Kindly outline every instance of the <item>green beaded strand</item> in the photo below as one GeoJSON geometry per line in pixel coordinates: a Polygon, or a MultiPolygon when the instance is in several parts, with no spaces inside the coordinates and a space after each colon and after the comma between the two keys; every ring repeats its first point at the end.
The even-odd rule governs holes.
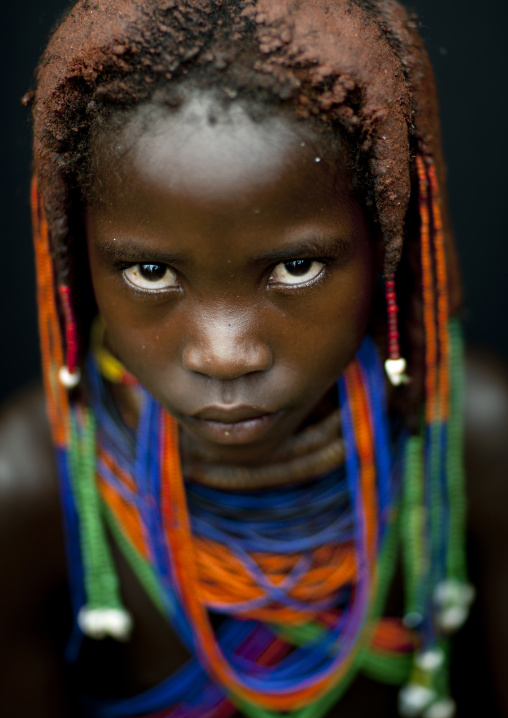
{"type": "Polygon", "coordinates": [[[96,483],[96,423],[92,412],[86,409],[80,411],[70,410],[70,474],[79,520],[80,540],[83,560],[86,603],[78,615],[78,623],[84,632],[94,638],[101,638],[108,634],[120,639],[126,638],[131,631],[131,620],[121,601],[118,579],[101,515],[101,504],[96,483]]]}
{"type": "Polygon", "coordinates": [[[402,503],[401,530],[401,544],[405,583],[405,615],[422,616],[425,611],[423,590],[429,563],[429,557],[423,541],[426,519],[426,513],[423,503],[424,499],[423,476],[423,439],[419,436],[410,436],[407,441],[405,450],[402,503]]]}
{"type": "Polygon", "coordinates": [[[467,572],[465,546],[466,524],[466,514],[467,510],[465,494],[465,481],[463,461],[463,399],[464,377],[463,342],[460,324],[457,320],[451,320],[450,325],[450,415],[448,427],[447,473],[450,511],[450,517],[449,521],[450,529],[447,559],[447,567],[448,575],[465,583],[467,582],[467,572]]]}
{"type": "Polygon", "coordinates": [[[121,526],[112,512],[106,504],[103,504],[103,510],[109,528],[117,544],[149,597],[160,612],[167,618],[165,607],[161,597],[163,594],[162,589],[155,573],[149,562],[144,558],[140,554],[125,535],[121,526]]]}

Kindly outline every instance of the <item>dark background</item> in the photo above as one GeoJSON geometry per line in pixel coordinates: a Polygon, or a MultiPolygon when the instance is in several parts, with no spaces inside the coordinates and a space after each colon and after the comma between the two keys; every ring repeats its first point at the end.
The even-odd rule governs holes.
{"type": "MultiPolygon", "coordinates": [[[[435,68],[441,103],[444,144],[449,170],[450,204],[464,273],[466,300],[464,315],[468,343],[484,346],[508,360],[506,278],[508,263],[505,171],[508,165],[506,124],[507,104],[507,39],[508,3],[504,0],[484,3],[450,0],[406,0],[406,6],[420,15],[421,29],[435,68]]],[[[0,21],[1,112],[2,162],[0,174],[2,207],[0,219],[0,401],[39,373],[38,345],[35,312],[34,277],[28,197],[30,168],[30,132],[29,113],[18,101],[32,83],[32,73],[49,31],[61,11],[70,4],[65,0],[20,0],[16,3],[1,0],[0,21]]]]}

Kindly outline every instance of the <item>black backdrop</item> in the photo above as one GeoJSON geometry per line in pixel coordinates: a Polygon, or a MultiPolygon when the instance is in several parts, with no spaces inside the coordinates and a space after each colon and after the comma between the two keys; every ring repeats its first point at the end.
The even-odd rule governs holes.
{"type": "MultiPolygon", "coordinates": [[[[506,113],[507,103],[506,79],[508,43],[506,36],[508,5],[505,0],[493,0],[485,5],[469,0],[406,0],[406,5],[419,14],[422,32],[435,67],[441,103],[444,143],[449,170],[450,203],[464,272],[466,292],[465,321],[466,335],[469,343],[485,346],[508,359],[506,279],[508,264],[505,172],[508,165],[506,113]]],[[[28,199],[30,166],[30,131],[29,114],[18,101],[31,84],[33,69],[51,27],[62,10],[68,6],[68,0],[20,0],[16,2],[1,0],[0,21],[1,112],[2,164],[0,174],[1,189],[0,240],[0,401],[39,373],[38,345],[35,314],[34,275],[32,258],[28,199]]]]}

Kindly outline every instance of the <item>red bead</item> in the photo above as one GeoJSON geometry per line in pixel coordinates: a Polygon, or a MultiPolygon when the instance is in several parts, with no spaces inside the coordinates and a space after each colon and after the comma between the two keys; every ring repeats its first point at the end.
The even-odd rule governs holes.
{"type": "Polygon", "coordinates": [[[395,280],[393,275],[385,280],[385,292],[387,307],[388,329],[388,354],[390,359],[395,360],[400,358],[398,322],[397,320],[398,312],[397,298],[395,288],[395,280]]]}

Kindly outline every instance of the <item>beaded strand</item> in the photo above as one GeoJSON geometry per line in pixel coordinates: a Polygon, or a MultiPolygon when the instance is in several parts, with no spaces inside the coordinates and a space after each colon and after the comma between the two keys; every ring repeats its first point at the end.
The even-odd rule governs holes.
{"type": "Polygon", "coordinates": [[[388,325],[388,358],[385,362],[385,369],[390,382],[395,386],[405,383],[407,383],[408,379],[405,373],[406,369],[406,360],[400,354],[398,322],[398,306],[396,297],[395,282],[395,275],[392,274],[385,278],[385,293],[387,309],[388,325]]]}
{"type": "Polygon", "coordinates": [[[60,297],[64,315],[66,343],[66,364],[61,367],[59,374],[59,378],[63,386],[69,389],[75,388],[79,383],[81,379],[81,373],[78,364],[78,351],[77,330],[76,323],[70,297],[70,288],[62,284],[59,288],[60,297]]]}

